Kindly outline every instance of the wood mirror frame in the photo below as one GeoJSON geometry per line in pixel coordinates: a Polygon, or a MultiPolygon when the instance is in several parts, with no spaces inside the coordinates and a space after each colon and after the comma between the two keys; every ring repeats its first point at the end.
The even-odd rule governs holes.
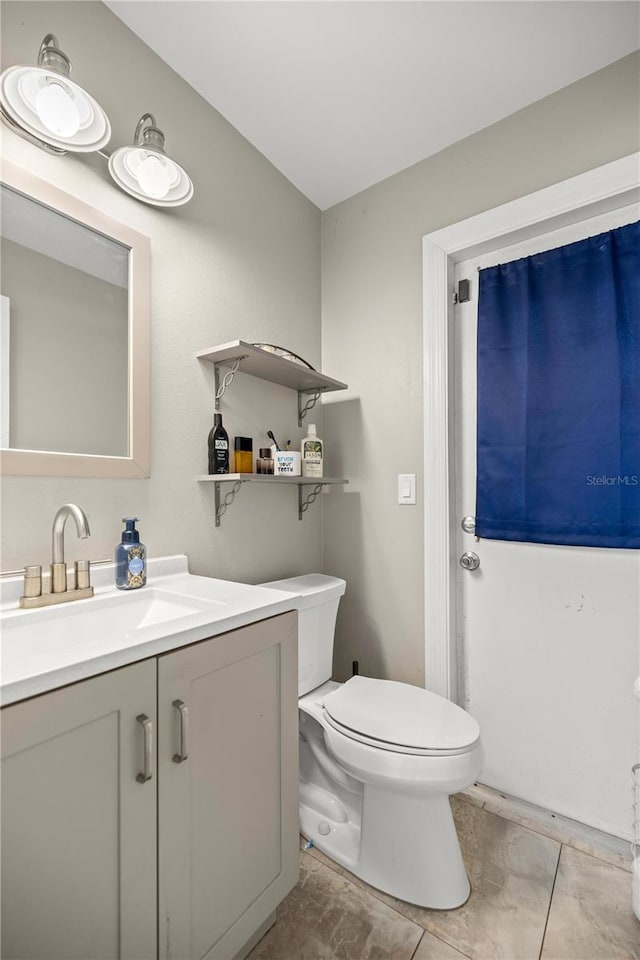
{"type": "Polygon", "coordinates": [[[14,164],[4,160],[0,179],[6,186],[95,231],[124,245],[129,248],[128,319],[129,364],[128,369],[129,402],[128,409],[128,456],[111,456],[3,448],[0,457],[0,472],[4,475],[88,477],[99,478],[148,478],[150,462],[150,342],[150,239],[14,164]]]}

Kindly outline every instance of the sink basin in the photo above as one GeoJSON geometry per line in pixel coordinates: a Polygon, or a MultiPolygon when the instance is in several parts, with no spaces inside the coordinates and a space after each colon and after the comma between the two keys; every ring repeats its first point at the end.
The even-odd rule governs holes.
{"type": "Polygon", "coordinates": [[[126,616],[129,626],[128,634],[132,631],[170,621],[198,613],[217,603],[216,601],[202,601],[198,603],[194,600],[170,592],[152,588],[146,594],[134,596],[129,604],[122,604],[116,609],[108,612],[110,616],[114,615],[114,626],[119,625],[118,621],[126,616]]]}
{"type": "Polygon", "coordinates": [[[203,601],[198,602],[162,589],[151,588],[139,594],[124,594],[107,597],[97,597],[92,601],[83,601],[63,606],[42,608],[35,616],[7,617],[3,623],[3,670],[10,669],[12,652],[19,652],[22,657],[26,652],[34,654],[47,649],[59,655],[62,650],[93,641],[98,635],[132,637],[140,630],[197,614],[208,608],[210,604],[203,601]]]}
{"type": "Polygon", "coordinates": [[[183,596],[168,590],[151,587],[140,592],[120,593],[32,611],[16,611],[16,615],[2,618],[2,681],[21,675],[24,671],[36,668],[41,672],[75,661],[79,655],[85,658],[106,647],[112,650],[117,645],[136,643],[147,635],[158,635],[159,631],[170,632],[179,625],[179,621],[190,620],[208,611],[214,616],[221,604],[213,600],[206,601],[183,596]]]}
{"type": "Polygon", "coordinates": [[[3,705],[29,696],[212,636],[293,608],[292,595],[260,587],[190,575],[186,570],[186,558],[163,558],[149,564],[148,586],[136,591],[119,591],[113,585],[113,573],[109,568],[97,571],[94,580],[96,593],[93,598],[32,610],[20,610],[15,601],[2,607],[1,693],[3,705]]]}

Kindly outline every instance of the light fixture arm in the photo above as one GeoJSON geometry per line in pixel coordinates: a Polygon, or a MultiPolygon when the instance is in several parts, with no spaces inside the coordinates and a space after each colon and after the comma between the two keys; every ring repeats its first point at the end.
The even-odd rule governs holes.
{"type": "Polygon", "coordinates": [[[46,35],[41,44],[39,49],[37,62],[39,67],[53,71],[69,78],[71,70],[71,62],[65,53],[60,50],[56,36],[51,33],[46,35]]]}
{"type": "Polygon", "coordinates": [[[136,125],[134,136],[134,145],[141,145],[143,141],[142,138],[142,133],[146,122],[148,121],[152,127],[156,127],[156,121],[154,115],[150,113],[144,113],[136,125]]]}
{"type": "MultiPolygon", "coordinates": [[[[164,154],[164,134],[156,125],[156,121],[154,115],[150,113],[144,113],[136,125],[133,140],[133,145],[137,147],[147,147],[164,154]],[[146,123],[150,124],[145,127],[146,123]]],[[[99,149],[96,153],[108,161],[111,156],[112,152],[99,149]]]]}
{"type": "Polygon", "coordinates": [[[134,145],[150,149],[156,152],[164,154],[164,144],[165,140],[163,132],[156,125],[156,121],[154,115],[150,113],[145,113],[139,120],[134,133],[134,145]]]}
{"type": "Polygon", "coordinates": [[[51,47],[55,49],[59,49],[59,42],[55,34],[49,33],[44,38],[40,45],[38,57],[38,65],[42,65],[47,49],[51,47]]]}

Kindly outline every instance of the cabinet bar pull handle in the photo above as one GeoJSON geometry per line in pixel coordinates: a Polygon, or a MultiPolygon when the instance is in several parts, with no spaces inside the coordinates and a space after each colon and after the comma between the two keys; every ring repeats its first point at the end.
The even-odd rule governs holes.
{"type": "Polygon", "coordinates": [[[143,783],[151,779],[153,774],[153,727],[152,722],[147,715],[141,714],[136,717],[136,721],[141,724],[143,730],[144,740],[144,771],[137,774],[136,779],[138,783],[143,783]]]}
{"type": "Polygon", "coordinates": [[[176,699],[172,703],[179,713],[180,717],[180,752],[173,755],[173,762],[178,763],[182,763],[188,759],[188,738],[189,718],[188,709],[182,700],[176,699]]]}

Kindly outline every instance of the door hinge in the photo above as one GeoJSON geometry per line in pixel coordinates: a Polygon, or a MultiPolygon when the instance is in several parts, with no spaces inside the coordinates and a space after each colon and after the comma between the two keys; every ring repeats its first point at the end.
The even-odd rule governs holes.
{"type": "Polygon", "coordinates": [[[469,302],[471,299],[471,281],[468,279],[464,279],[459,281],[456,292],[453,295],[453,300],[454,304],[469,302]]]}

